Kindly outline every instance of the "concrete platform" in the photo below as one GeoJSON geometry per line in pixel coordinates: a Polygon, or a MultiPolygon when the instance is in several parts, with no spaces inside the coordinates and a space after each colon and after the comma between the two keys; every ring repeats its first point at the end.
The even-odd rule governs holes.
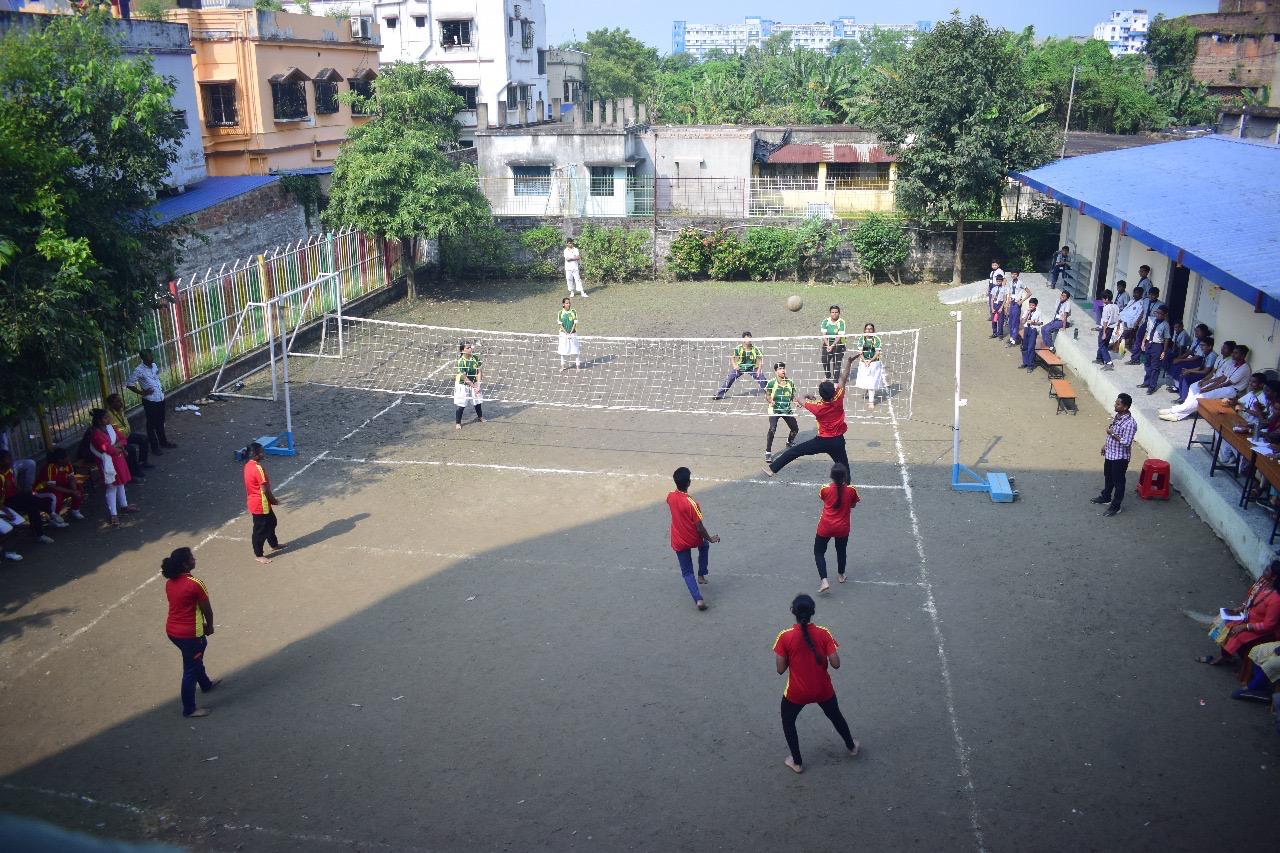
{"type": "MultiPolygon", "coordinates": [[[[1237,506],[1242,486],[1223,473],[1209,477],[1209,455],[1198,447],[1186,448],[1192,425],[1191,419],[1174,423],[1159,419],[1158,410],[1170,406],[1175,396],[1162,389],[1151,395],[1137,385],[1143,381],[1143,368],[1116,359],[1114,371],[1105,371],[1092,362],[1097,352],[1093,316],[1077,302],[1073,314],[1077,321],[1073,328],[1057,335],[1055,350],[1070,372],[1068,377],[1082,396],[1086,388],[1108,411],[1121,391],[1134,397],[1132,411],[1138,426],[1136,440],[1150,456],[1170,462],[1171,484],[1227,545],[1244,567],[1257,577],[1273,556],[1276,548],[1268,543],[1274,518],[1263,509],[1251,507],[1246,511],[1237,506]]],[[[1044,274],[1026,273],[1021,278],[1044,307],[1057,304],[1059,290],[1051,289],[1044,274]]],[[[1229,329],[1214,329],[1219,342],[1231,334],[1229,329]]],[[[1210,430],[1200,420],[1196,435],[1207,436],[1210,430]]],[[[1130,471],[1130,485],[1136,485],[1137,471],[1130,471]]],[[[1137,500],[1134,493],[1125,500],[1137,500]]]]}

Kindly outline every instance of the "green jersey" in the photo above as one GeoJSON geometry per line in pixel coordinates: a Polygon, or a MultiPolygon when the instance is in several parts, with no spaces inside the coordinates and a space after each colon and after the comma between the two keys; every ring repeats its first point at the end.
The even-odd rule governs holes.
{"type": "Polygon", "coordinates": [[[821,330],[826,340],[825,342],[833,346],[845,346],[846,323],[843,318],[833,321],[829,317],[823,319],[821,323],[821,330]]]}
{"type": "Polygon", "coordinates": [[[577,315],[575,310],[571,309],[563,309],[559,312],[558,319],[559,323],[563,330],[568,333],[574,331],[574,327],[577,321],[577,315]]]}
{"type": "Polygon", "coordinates": [[[482,362],[475,354],[470,355],[460,355],[456,363],[456,371],[455,382],[460,384],[464,382],[464,378],[474,381],[478,375],[482,366],[482,362]]]}
{"type": "Polygon", "coordinates": [[[757,347],[753,345],[749,347],[740,345],[736,347],[733,354],[735,363],[739,371],[744,372],[754,372],[758,367],[762,358],[761,350],[757,347]]]}
{"type": "Polygon", "coordinates": [[[869,361],[876,357],[882,346],[881,339],[875,335],[864,335],[860,340],[860,346],[863,359],[869,361]]]}
{"type": "Polygon", "coordinates": [[[793,381],[789,379],[780,379],[776,377],[769,380],[766,386],[766,393],[771,402],[771,413],[783,415],[791,413],[792,403],[796,394],[796,387],[793,381]]]}

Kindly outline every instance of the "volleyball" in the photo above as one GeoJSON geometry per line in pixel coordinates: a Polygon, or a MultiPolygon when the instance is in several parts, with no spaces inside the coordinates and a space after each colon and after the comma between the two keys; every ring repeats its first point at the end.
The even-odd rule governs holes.
{"type": "Polygon", "coordinates": [[[801,310],[803,306],[803,303],[801,299],[798,295],[791,295],[786,302],[786,307],[793,312],[797,312],[801,310]]]}

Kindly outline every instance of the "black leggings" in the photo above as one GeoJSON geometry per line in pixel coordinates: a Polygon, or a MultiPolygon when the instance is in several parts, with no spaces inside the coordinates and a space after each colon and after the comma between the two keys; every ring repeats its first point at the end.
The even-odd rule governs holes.
{"type": "Polygon", "coordinates": [[[796,458],[803,456],[826,453],[830,456],[833,462],[842,464],[849,468],[849,463],[846,451],[845,437],[843,435],[832,437],[817,437],[790,447],[781,455],[768,465],[775,474],[796,458]]]}
{"type": "MultiPolygon", "coordinates": [[[[814,556],[820,579],[827,580],[827,567],[825,555],[828,543],[832,537],[827,537],[816,535],[814,541],[814,556]]],[[[847,545],[849,537],[847,535],[842,537],[834,537],[837,562],[837,571],[840,576],[844,576],[846,568],[846,557],[847,545]]]]}
{"type": "Polygon", "coordinates": [[[797,419],[793,416],[777,415],[771,415],[769,418],[769,428],[767,433],[766,452],[771,452],[777,427],[779,420],[785,421],[789,429],[789,433],[787,443],[788,448],[792,445],[799,430],[797,419]]]}
{"type": "Polygon", "coordinates": [[[272,511],[265,514],[252,514],[253,523],[251,543],[256,557],[264,556],[263,547],[265,543],[269,543],[273,549],[279,548],[279,544],[276,533],[277,518],[272,511]]]}
{"type": "MultiPolygon", "coordinates": [[[[465,406],[462,407],[456,407],[455,416],[455,423],[461,425],[465,406]]],[[[482,404],[477,403],[473,405],[477,419],[481,419],[483,417],[482,412],[482,404]]]]}
{"type": "Polygon", "coordinates": [[[842,370],[846,348],[844,344],[833,346],[829,352],[824,342],[821,348],[820,356],[826,380],[838,381],[842,370]]]}
{"type": "MultiPolygon", "coordinates": [[[[791,702],[783,696],[781,703],[781,715],[783,731],[793,761],[798,767],[803,764],[800,751],[796,725],[796,719],[805,706],[791,702]]],[[[817,703],[843,740],[847,749],[851,750],[855,747],[848,725],[840,710],[837,698],[834,694],[830,700],[817,703]]]]}

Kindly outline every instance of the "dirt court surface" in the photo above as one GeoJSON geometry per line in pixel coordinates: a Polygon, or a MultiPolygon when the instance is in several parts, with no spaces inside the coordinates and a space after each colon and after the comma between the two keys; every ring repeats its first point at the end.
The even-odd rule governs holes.
{"type": "MultiPolygon", "coordinates": [[[[1084,398],[1079,416],[1055,415],[1044,375],[1015,371],[1013,351],[990,339],[979,308],[966,309],[965,463],[1015,475],[1022,499],[1009,506],[948,489],[953,327],[930,289],[643,283],[599,288],[577,305],[586,333],[633,335],[809,334],[830,302],[842,303],[851,328],[871,319],[883,330],[923,326],[913,421],[851,425],[847,443],[862,501],[853,516],[849,582],[819,600],[817,618],[843,645],[835,689],[864,754],[851,760],[816,707],[799,718],[806,773],[786,770],[771,646],[795,594],[817,590],[811,548],[826,457],[798,460],[770,482],[760,475],[764,420],[486,405],[486,423],[455,432],[450,401],[295,386],[298,457],[267,460],[281,500],[281,537],[292,546],[268,567],[252,562],[235,448],[282,425],[278,406],[236,400],[170,416],[173,450],[129,496],[144,509],[117,532],[105,529],[97,495],[84,522],[0,571],[0,808],[112,838],[153,838],[203,850],[781,850],[802,843],[817,850],[1204,850],[1258,842],[1277,801],[1277,738],[1264,708],[1230,700],[1233,678],[1192,661],[1209,649],[1203,627],[1187,616],[1239,602],[1249,582],[1223,546],[1180,499],[1146,504],[1130,494],[1120,517],[1105,520],[1088,500],[1101,488],[1100,447],[1108,412],[1084,398]],[[178,545],[199,546],[196,574],[210,585],[217,626],[206,657],[211,675],[227,680],[207,701],[211,717],[184,721],[178,700],[180,657],[165,637],[161,558],[178,545]],[[669,475],[687,464],[713,534],[708,613],[695,612],[667,542],[669,475]],[[798,290],[808,304],[799,315],[783,310],[784,297],[798,290]]],[[[545,331],[562,292],[551,285],[450,286],[379,316],[441,325],[545,331]]]]}

